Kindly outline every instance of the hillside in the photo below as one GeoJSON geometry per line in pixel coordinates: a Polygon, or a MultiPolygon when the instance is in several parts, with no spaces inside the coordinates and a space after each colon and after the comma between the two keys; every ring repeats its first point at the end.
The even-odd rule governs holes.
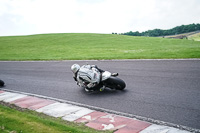
{"type": "Polygon", "coordinates": [[[70,60],[101,59],[148,59],[177,58],[200,58],[200,42],[192,41],[188,40],[170,39],[165,38],[145,37],[138,37],[121,35],[105,34],[76,34],[65,33],[61,34],[44,34],[38,35],[20,36],[16,36],[0,37],[0,60],[70,60]]]}
{"type": "Polygon", "coordinates": [[[188,37],[189,40],[200,41],[200,32],[189,36],[188,37]]]}
{"type": "Polygon", "coordinates": [[[200,29],[199,31],[191,32],[180,34],[175,35],[163,36],[165,38],[170,38],[183,39],[185,38],[186,39],[197,41],[193,38],[198,37],[196,36],[200,33],[200,29]],[[192,36],[193,39],[191,39],[192,36]]]}

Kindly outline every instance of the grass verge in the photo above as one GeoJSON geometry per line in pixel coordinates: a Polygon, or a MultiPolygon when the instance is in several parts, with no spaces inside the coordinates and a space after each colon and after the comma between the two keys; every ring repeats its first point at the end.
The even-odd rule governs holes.
{"type": "Polygon", "coordinates": [[[0,60],[81,60],[94,59],[98,60],[105,59],[162,59],[173,58],[171,59],[180,58],[200,58],[200,42],[190,40],[182,39],[157,38],[153,37],[138,37],[121,35],[105,34],[93,34],[73,33],[75,34],[67,33],[66,34],[48,34],[38,35],[20,36],[16,36],[0,37],[0,60]]]}
{"type": "Polygon", "coordinates": [[[19,108],[13,105],[2,102],[0,102],[0,132],[3,133],[101,133],[99,132],[111,133],[111,131],[97,131],[93,129],[87,127],[82,124],[67,122],[63,120],[58,118],[54,118],[37,112],[19,108]]]}

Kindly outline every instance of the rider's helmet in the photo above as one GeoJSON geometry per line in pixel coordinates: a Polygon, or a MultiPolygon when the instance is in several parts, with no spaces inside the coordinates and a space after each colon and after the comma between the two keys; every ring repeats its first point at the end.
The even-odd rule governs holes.
{"type": "Polygon", "coordinates": [[[74,74],[77,73],[80,68],[80,65],[76,64],[73,64],[71,67],[71,69],[74,74]]]}

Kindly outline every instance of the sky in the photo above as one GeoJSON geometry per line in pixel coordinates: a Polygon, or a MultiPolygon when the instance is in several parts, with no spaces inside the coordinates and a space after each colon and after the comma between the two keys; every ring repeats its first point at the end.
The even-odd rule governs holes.
{"type": "Polygon", "coordinates": [[[156,29],[169,29],[177,26],[190,24],[195,23],[200,23],[200,0],[0,0],[0,36],[27,35],[37,34],[56,33],[100,33],[104,34],[119,33],[123,33],[131,31],[139,31],[139,32],[156,29]]]}

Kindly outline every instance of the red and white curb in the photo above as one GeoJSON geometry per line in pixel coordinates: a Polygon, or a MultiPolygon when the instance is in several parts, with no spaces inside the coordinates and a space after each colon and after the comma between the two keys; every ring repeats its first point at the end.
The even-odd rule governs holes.
{"type": "Polygon", "coordinates": [[[31,96],[24,94],[15,93],[11,92],[3,91],[0,90],[0,101],[2,101],[13,104],[22,108],[25,108],[46,114],[50,116],[56,117],[60,117],[64,120],[76,122],[81,123],[85,123],[86,126],[99,130],[112,130],[116,132],[114,133],[191,133],[188,131],[184,130],[180,130],[180,129],[167,126],[158,125],[143,121],[135,119],[108,113],[92,110],[87,108],[65,103],[58,102],[54,100],[50,100],[48,99],[31,96]]]}

